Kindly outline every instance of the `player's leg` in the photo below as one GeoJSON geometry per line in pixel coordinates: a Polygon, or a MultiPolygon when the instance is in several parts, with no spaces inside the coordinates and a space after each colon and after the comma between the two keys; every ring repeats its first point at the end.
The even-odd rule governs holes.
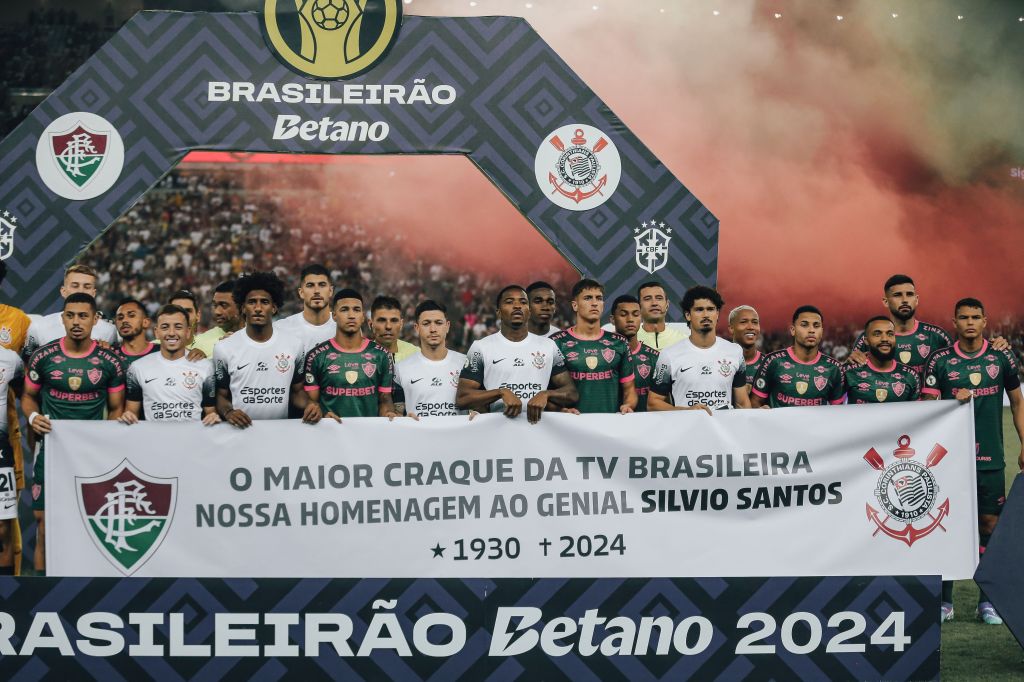
{"type": "Polygon", "coordinates": [[[14,575],[14,534],[13,525],[17,523],[18,503],[16,479],[14,465],[14,454],[6,438],[6,434],[0,434],[0,575],[14,575]]]}
{"type": "MultiPolygon", "coordinates": [[[[1005,479],[1003,470],[977,471],[978,491],[979,531],[980,546],[979,551],[983,555],[989,540],[995,528],[1005,500],[1005,479]]],[[[1002,624],[1002,620],[983,591],[979,591],[979,601],[977,613],[977,618],[987,624],[994,625],[1002,624]]]]}

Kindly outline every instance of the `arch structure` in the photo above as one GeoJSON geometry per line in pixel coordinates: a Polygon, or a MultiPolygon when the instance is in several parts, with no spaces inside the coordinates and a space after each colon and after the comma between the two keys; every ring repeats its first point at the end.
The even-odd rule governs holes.
{"type": "MultiPolygon", "coordinates": [[[[399,16],[393,40],[373,65],[346,79],[325,80],[301,73],[302,55],[296,50],[289,64],[269,40],[264,13],[189,13],[146,11],[135,16],[43,102],[0,145],[0,253],[9,267],[2,300],[36,313],[55,310],[62,270],[192,150],[319,154],[464,154],[580,273],[605,282],[608,297],[631,291],[644,280],[659,279],[676,300],[689,285],[716,283],[718,221],[542,39],[524,19],[512,17],[438,18],[399,16]]],[[[359,36],[350,37],[347,49],[360,50],[359,36]]]]}

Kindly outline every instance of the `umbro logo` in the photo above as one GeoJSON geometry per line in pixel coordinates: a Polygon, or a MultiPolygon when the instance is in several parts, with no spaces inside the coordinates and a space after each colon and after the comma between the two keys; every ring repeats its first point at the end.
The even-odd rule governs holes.
{"type": "Polygon", "coordinates": [[[515,367],[523,367],[525,366],[525,362],[520,358],[515,358],[513,365],[515,367]]]}

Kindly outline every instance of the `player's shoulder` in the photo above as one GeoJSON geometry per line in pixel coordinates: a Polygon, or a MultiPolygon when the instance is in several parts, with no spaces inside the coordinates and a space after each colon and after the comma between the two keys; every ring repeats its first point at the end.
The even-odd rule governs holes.
{"type": "Polygon", "coordinates": [[[955,354],[955,346],[946,346],[937,350],[930,355],[928,359],[928,365],[937,364],[947,360],[955,354]]]}
{"type": "Polygon", "coordinates": [[[610,341],[615,345],[620,346],[628,352],[629,346],[626,337],[614,331],[605,331],[605,335],[604,338],[610,341]]]}
{"type": "Polygon", "coordinates": [[[784,361],[788,356],[787,349],[784,348],[762,354],[761,359],[762,363],[762,367],[767,367],[777,362],[784,361]]]}
{"type": "Polygon", "coordinates": [[[309,357],[316,357],[333,349],[333,345],[330,340],[314,344],[305,354],[309,357]]]}
{"type": "Polygon", "coordinates": [[[551,333],[546,337],[557,344],[560,344],[572,338],[572,336],[568,330],[559,330],[551,333]]]}
{"type": "Polygon", "coordinates": [[[369,352],[386,355],[390,355],[391,353],[388,349],[378,342],[371,339],[364,352],[369,352]]]}
{"type": "Polygon", "coordinates": [[[1018,359],[1013,351],[1009,348],[998,350],[996,350],[990,347],[989,350],[998,357],[1001,357],[1002,360],[1006,362],[1012,367],[1016,367],[1019,363],[1018,359]]]}
{"type": "Polygon", "coordinates": [[[841,371],[843,368],[843,364],[831,355],[822,352],[819,361],[822,364],[830,366],[841,371]]]}
{"type": "Polygon", "coordinates": [[[723,354],[739,354],[742,358],[743,352],[743,347],[731,340],[721,337],[717,337],[715,344],[716,349],[723,354]]]}
{"type": "Polygon", "coordinates": [[[917,374],[913,368],[905,364],[897,362],[893,374],[902,379],[909,379],[916,382],[917,380],[917,374]]]}
{"type": "Polygon", "coordinates": [[[62,353],[62,339],[58,339],[39,345],[31,356],[33,360],[41,361],[51,356],[62,353]]]}
{"type": "Polygon", "coordinates": [[[104,361],[117,365],[122,366],[125,364],[125,359],[118,351],[112,348],[107,348],[97,345],[93,352],[97,357],[104,361]]]}
{"type": "Polygon", "coordinates": [[[919,321],[918,333],[925,333],[942,337],[949,340],[951,338],[948,332],[941,327],[927,322],[919,321]]]}
{"type": "Polygon", "coordinates": [[[644,356],[649,360],[657,360],[661,352],[645,343],[641,342],[640,346],[634,356],[645,360],[644,356]]]}

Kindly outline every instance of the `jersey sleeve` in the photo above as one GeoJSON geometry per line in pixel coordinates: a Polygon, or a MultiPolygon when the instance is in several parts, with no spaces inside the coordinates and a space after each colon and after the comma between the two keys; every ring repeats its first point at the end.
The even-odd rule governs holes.
{"type": "Polygon", "coordinates": [[[767,399],[769,394],[770,376],[769,372],[773,363],[774,358],[764,358],[755,376],[755,379],[751,388],[752,393],[760,398],[767,399]]]}
{"type": "Polygon", "coordinates": [[[830,404],[837,405],[843,403],[846,395],[846,385],[845,373],[837,363],[833,368],[833,381],[829,396],[829,400],[830,404]]]}
{"type": "Polygon", "coordinates": [[[852,349],[854,351],[867,352],[867,346],[864,333],[860,332],[857,337],[853,344],[852,349]]]}
{"type": "Polygon", "coordinates": [[[125,366],[119,357],[113,353],[106,353],[106,360],[110,377],[107,389],[107,393],[116,393],[125,389],[126,375],[125,366]]]}
{"type": "Polygon", "coordinates": [[[304,371],[307,354],[303,343],[300,340],[296,345],[296,351],[292,384],[300,384],[304,383],[305,372],[304,371]]]}
{"type": "Polygon", "coordinates": [[[41,387],[43,370],[42,369],[43,360],[38,353],[32,353],[27,363],[26,378],[25,382],[27,386],[38,391],[41,387]]]}
{"type": "Polygon", "coordinates": [[[130,366],[126,375],[126,400],[136,402],[140,402],[143,400],[142,383],[138,374],[137,363],[130,366]]]}
{"type": "Polygon", "coordinates": [[[21,351],[22,357],[27,364],[36,350],[37,350],[39,345],[37,337],[38,330],[36,323],[31,323],[26,334],[26,338],[21,351]]]}
{"type": "Polygon", "coordinates": [[[908,384],[909,395],[908,398],[909,401],[916,401],[920,399],[921,395],[921,389],[920,380],[915,372],[911,371],[905,374],[908,384]]]}
{"type": "Polygon", "coordinates": [[[654,369],[654,373],[651,384],[650,390],[664,396],[671,396],[672,372],[672,368],[668,358],[664,353],[658,358],[654,369]]]}
{"type": "Polygon", "coordinates": [[[12,376],[9,383],[10,385],[19,386],[23,384],[25,375],[23,362],[21,358],[16,356],[14,360],[14,367],[12,376]]]}
{"type": "Polygon", "coordinates": [[[1012,391],[1020,387],[1021,383],[1019,373],[1019,368],[1012,351],[1006,350],[1001,353],[1002,359],[1004,366],[1004,380],[1003,387],[1007,392],[1012,391]]]}
{"type": "Polygon", "coordinates": [[[733,376],[732,389],[744,388],[747,386],[746,371],[746,366],[742,351],[741,349],[737,354],[738,358],[738,368],[733,376]]]}
{"type": "Polygon", "coordinates": [[[944,344],[943,348],[944,347],[952,346],[954,342],[952,336],[945,330],[939,327],[936,327],[935,330],[936,335],[941,339],[944,344]]]}
{"type": "Polygon", "coordinates": [[[626,383],[631,381],[635,381],[635,369],[633,359],[627,344],[623,342],[621,351],[618,369],[620,378],[620,383],[626,383]]]}
{"type": "Polygon", "coordinates": [[[228,364],[229,360],[225,355],[221,346],[215,346],[213,355],[214,375],[215,389],[230,389],[230,376],[228,364]]]}
{"type": "Polygon", "coordinates": [[[927,362],[924,374],[924,386],[921,390],[922,395],[933,395],[941,398],[940,379],[940,374],[941,358],[932,353],[927,362]]]}
{"type": "Polygon", "coordinates": [[[314,349],[307,354],[305,358],[303,370],[303,378],[304,390],[309,391],[319,390],[319,375],[320,369],[318,359],[321,354],[314,349]]]}
{"type": "Polygon", "coordinates": [[[484,384],[484,359],[478,345],[475,341],[471,346],[467,354],[467,360],[460,374],[460,380],[470,380],[476,382],[482,387],[484,384]]]}
{"type": "Polygon", "coordinates": [[[552,367],[551,376],[553,377],[568,371],[564,356],[559,345],[553,342],[554,350],[552,361],[552,367]]]}
{"type": "Polygon", "coordinates": [[[212,361],[211,366],[202,384],[201,407],[216,407],[216,389],[215,374],[212,368],[212,361]]]}
{"type": "Polygon", "coordinates": [[[396,362],[392,387],[393,387],[393,402],[396,404],[400,404],[405,402],[405,396],[402,384],[401,371],[401,363],[397,363],[396,362]]]}
{"type": "Polygon", "coordinates": [[[379,375],[378,382],[379,391],[384,394],[389,394],[393,392],[395,376],[395,363],[393,354],[389,352],[382,352],[378,364],[378,373],[379,375]]]}

